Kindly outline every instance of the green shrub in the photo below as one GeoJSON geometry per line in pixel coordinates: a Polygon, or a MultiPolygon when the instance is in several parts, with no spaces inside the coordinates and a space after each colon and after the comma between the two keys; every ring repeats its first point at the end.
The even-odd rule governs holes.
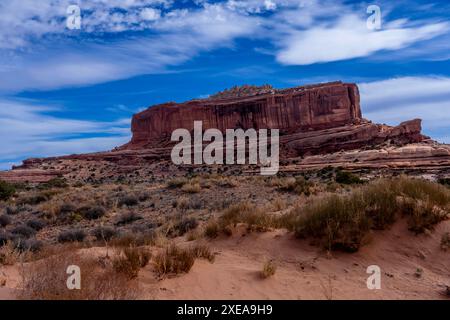
{"type": "Polygon", "coordinates": [[[62,178],[54,178],[48,181],[49,182],[41,183],[39,186],[40,189],[44,189],[61,188],[67,188],[68,186],[66,179],[62,178]]]}
{"type": "Polygon", "coordinates": [[[0,180],[0,200],[7,200],[11,197],[16,193],[16,191],[15,187],[11,184],[4,181],[0,180]]]}
{"type": "Polygon", "coordinates": [[[359,177],[355,175],[350,172],[344,171],[340,171],[340,170],[336,172],[336,179],[335,179],[337,183],[349,185],[354,184],[360,184],[363,182],[362,181],[359,177]]]}

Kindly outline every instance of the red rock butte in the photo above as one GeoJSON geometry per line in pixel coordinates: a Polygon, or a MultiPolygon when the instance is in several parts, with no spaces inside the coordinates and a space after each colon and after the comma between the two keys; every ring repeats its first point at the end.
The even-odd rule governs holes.
{"type": "MultiPolygon", "coordinates": [[[[421,133],[421,120],[417,119],[406,121],[396,126],[377,124],[363,118],[361,110],[359,90],[356,84],[334,82],[323,84],[304,86],[280,90],[274,89],[270,86],[257,87],[247,86],[233,88],[204,99],[197,99],[182,103],[167,103],[150,107],[146,110],[133,116],[131,128],[133,134],[130,142],[111,151],[68,156],[25,160],[21,166],[15,167],[10,171],[0,173],[0,179],[12,181],[46,181],[56,176],[73,177],[80,166],[80,162],[88,162],[96,166],[111,166],[110,171],[105,170],[104,175],[110,177],[134,172],[143,168],[152,172],[157,172],[156,166],[163,162],[170,165],[170,153],[175,142],[171,142],[171,134],[175,129],[184,128],[193,131],[194,121],[203,121],[203,129],[216,128],[225,133],[226,129],[280,129],[280,152],[281,164],[280,171],[297,171],[318,169],[329,166],[342,167],[352,170],[368,169],[411,170],[450,174],[450,146],[436,142],[421,133]]],[[[170,170],[184,170],[180,166],[170,170]]]]}
{"type": "Polygon", "coordinates": [[[194,121],[203,121],[203,129],[216,128],[223,132],[227,129],[234,129],[241,128],[245,130],[250,128],[279,129],[282,135],[292,133],[328,129],[347,125],[360,124],[362,119],[358,87],[354,84],[338,82],[306,86],[282,90],[266,90],[261,94],[255,94],[250,96],[221,99],[210,99],[194,100],[183,103],[168,103],[154,106],[133,116],[131,129],[133,134],[131,142],[124,147],[128,149],[138,149],[152,147],[160,147],[162,142],[167,141],[175,129],[182,128],[193,130],[194,121]]]}

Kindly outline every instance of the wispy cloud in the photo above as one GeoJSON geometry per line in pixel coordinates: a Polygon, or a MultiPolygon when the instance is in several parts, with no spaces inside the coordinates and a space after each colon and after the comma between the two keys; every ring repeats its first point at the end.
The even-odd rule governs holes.
{"type": "Polygon", "coordinates": [[[106,42],[100,41],[80,42],[69,39],[65,40],[53,41],[45,40],[46,46],[37,48],[29,52],[13,53],[14,59],[0,62],[0,78],[11,79],[0,83],[0,91],[9,92],[19,92],[25,90],[46,90],[70,86],[90,85],[139,75],[165,72],[168,67],[177,65],[193,57],[200,52],[231,45],[235,38],[253,35],[259,27],[258,18],[239,14],[220,5],[207,5],[200,10],[196,10],[192,12],[184,10],[173,10],[162,19],[153,28],[153,34],[106,42]]]}
{"type": "Polygon", "coordinates": [[[2,99],[0,103],[0,134],[2,138],[0,153],[0,168],[4,169],[17,159],[22,159],[28,157],[39,157],[108,150],[125,143],[129,140],[129,119],[119,119],[113,122],[106,122],[86,121],[55,117],[49,114],[59,109],[55,107],[50,107],[33,104],[28,101],[2,99]]]}
{"type": "Polygon", "coordinates": [[[444,22],[431,24],[415,27],[410,27],[404,26],[402,22],[393,28],[377,31],[371,31],[366,26],[366,21],[358,16],[352,14],[343,17],[338,20],[331,26],[327,24],[320,25],[301,31],[293,31],[281,41],[281,47],[276,56],[278,61],[284,64],[291,65],[306,65],[315,63],[345,60],[369,56],[382,50],[397,50],[402,49],[416,42],[430,39],[448,32],[450,28],[450,24],[444,22]]]}
{"type": "MultiPolygon", "coordinates": [[[[268,47],[261,50],[268,51],[275,56],[277,61],[286,65],[302,65],[366,57],[388,50],[393,52],[404,51],[415,44],[441,36],[449,31],[449,24],[443,21],[398,19],[392,21],[386,20],[381,31],[367,30],[365,7],[348,5],[341,1],[319,0],[253,0],[247,1],[233,0],[208,2],[196,1],[197,6],[184,8],[172,1],[158,0],[138,0],[118,1],[94,0],[78,1],[83,11],[82,28],[78,33],[65,29],[66,7],[72,1],[62,0],[36,2],[31,0],[14,0],[0,3],[0,78],[10,80],[0,82],[0,92],[18,92],[26,90],[47,90],[64,87],[89,85],[133,77],[138,75],[160,73],[181,64],[203,52],[225,47],[233,48],[233,42],[240,38],[264,40],[268,47]],[[110,34],[120,35],[111,40],[110,34]],[[2,49],[1,44],[9,46],[2,49]]],[[[416,47],[409,51],[421,52],[416,47]]]]}

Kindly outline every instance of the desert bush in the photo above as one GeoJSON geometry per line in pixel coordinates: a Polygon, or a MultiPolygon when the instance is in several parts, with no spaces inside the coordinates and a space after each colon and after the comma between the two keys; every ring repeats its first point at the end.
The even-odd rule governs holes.
{"type": "Polygon", "coordinates": [[[238,182],[236,180],[229,177],[223,177],[219,179],[216,182],[217,185],[224,188],[233,188],[238,186],[238,182]]]}
{"type": "Polygon", "coordinates": [[[62,243],[73,242],[83,242],[86,236],[86,233],[82,230],[69,230],[65,231],[62,231],[58,236],[58,242],[62,243]]]}
{"type": "Polygon", "coordinates": [[[275,263],[271,260],[268,261],[263,264],[263,268],[260,274],[261,278],[265,279],[270,277],[273,276],[276,272],[277,267],[276,267],[275,263]]]}
{"type": "Polygon", "coordinates": [[[187,193],[194,194],[192,193],[197,193],[201,191],[201,187],[199,183],[190,182],[185,184],[184,184],[181,189],[183,191],[187,193]]]}
{"type": "Polygon", "coordinates": [[[220,230],[219,225],[217,221],[213,219],[212,219],[208,221],[205,227],[204,232],[205,236],[212,239],[218,237],[220,230]]]}
{"type": "Polygon", "coordinates": [[[441,249],[445,251],[448,251],[446,250],[450,249],[450,232],[447,232],[443,234],[441,240],[441,249]]]}
{"type": "Polygon", "coordinates": [[[22,280],[19,298],[29,300],[124,300],[136,299],[139,293],[138,287],[136,282],[130,281],[123,275],[116,272],[110,267],[102,267],[96,259],[87,257],[83,257],[72,251],[59,253],[32,263],[24,265],[21,270],[22,280]],[[67,268],[71,265],[79,266],[82,273],[80,290],[68,290],[67,285],[67,268]]]}
{"type": "Polygon", "coordinates": [[[176,178],[169,180],[167,183],[168,188],[174,189],[183,187],[188,181],[186,178],[176,178]]]}
{"type": "Polygon", "coordinates": [[[25,205],[29,205],[33,206],[49,201],[53,196],[57,194],[57,191],[51,190],[43,190],[45,191],[36,192],[31,194],[20,196],[17,201],[17,205],[21,206],[25,205]]]}
{"type": "Polygon", "coordinates": [[[0,265],[6,265],[4,266],[12,265],[16,264],[20,259],[20,252],[16,250],[16,249],[15,245],[11,242],[6,242],[4,246],[0,246],[0,265]]]}
{"type": "Polygon", "coordinates": [[[254,205],[247,202],[242,202],[238,204],[233,205],[228,208],[224,210],[218,221],[221,232],[227,228],[235,226],[239,223],[245,223],[250,231],[265,231],[275,225],[272,217],[264,212],[259,208],[254,205]]]}
{"type": "Polygon", "coordinates": [[[113,260],[113,265],[114,269],[117,273],[124,274],[127,278],[132,279],[137,277],[140,269],[145,267],[149,262],[151,257],[151,253],[147,250],[142,248],[130,247],[119,249],[116,255],[113,260]]]}
{"type": "Polygon", "coordinates": [[[276,211],[280,211],[285,209],[287,206],[287,205],[286,201],[279,197],[276,197],[275,199],[271,201],[270,205],[272,210],[276,211]]]}
{"type": "Polygon", "coordinates": [[[37,231],[39,231],[45,227],[46,226],[46,222],[44,220],[38,219],[35,219],[27,221],[26,225],[31,228],[37,231]]]}
{"type": "Polygon", "coordinates": [[[76,206],[71,203],[65,203],[61,205],[60,205],[58,209],[58,215],[67,215],[73,213],[77,210],[76,206]]]}
{"type": "Polygon", "coordinates": [[[128,247],[132,246],[135,247],[149,245],[153,245],[157,239],[160,235],[153,230],[149,230],[144,233],[142,232],[138,233],[134,232],[134,233],[129,232],[118,235],[112,238],[110,244],[116,247],[128,247]]]}
{"type": "Polygon", "coordinates": [[[365,186],[353,190],[349,193],[344,195],[330,195],[314,201],[303,207],[296,208],[288,215],[279,219],[278,223],[295,231],[298,237],[311,237],[319,239],[327,249],[332,250],[338,249],[352,252],[358,250],[367,237],[368,232],[372,229],[384,229],[396,221],[399,215],[405,216],[408,221],[409,229],[417,233],[430,229],[448,216],[450,193],[448,189],[437,184],[422,180],[401,177],[394,179],[382,179],[365,186]]]}
{"type": "Polygon", "coordinates": [[[139,201],[137,197],[133,195],[125,195],[120,198],[118,203],[120,207],[121,206],[126,206],[130,207],[135,206],[139,203],[139,201]]]}
{"type": "Polygon", "coordinates": [[[312,192],[313,187],[313,183],[307,180],[304,177],[300,176],[298,177],[293,177],[281,179],[278,180],[278,183],[276,182],[272,182],[276,185],[278,184],[278,190],[286,192],[292,192],[298,194],[303,194],[307,196],[309,196],[312,192]]]}
{"type": "Polygon", "coordinates": [[[358,250],[366,233],[371,229],[370,220],[361,208],[359,195],[352,197],[343,197],[336,195],[332,195],[320,201],[312,203],[304,208],[297,214],[298,218],[296,228],[296,235],[299,237],[310,237],[322,239],[324,246],[330,250],[340,249],[353,252],[358,250]]]}
{"type": "Polygon", "coordinates": [[[402,214],[408,216],[408,229],[418,234],[433,229],[433,226],[446,219],[449,213],[436,206],[432,203],[428,201],[425,202],[419,201],[406,200],[402,202],[402,214]]]}
{"type": "Polygon", "coordinates": [[[205,204],[203,200],[194,196],[190,198],[184,196],[178,198],[172,203],[174,208],[177,208],[183,211],[190,209],[198,210],[204,207],[205,204]]]}
{"type": "Polygon", "coordinates": [[[35,235],[36,232],[37,231],[32,228],[24,224],[22,224],[12,229],[11,232],[16,235],[26,238],[30,238],[30,237],[35,235]]]}
{"type": "Polygon", "coordinates": [[[204,245],[196,245],[190,248],[190,249],[195,258],[202,258],[207,260],[212,263],[215,259],[215,255],[213,254],[208,246],[204,245]]]}
{"type": "Polygon", "coordinates": [[[16,193],[16,189],[15,189],[14,185],[13,185],[2,180],[0,180],[0,200],[7,200],[11,197],[16,193]]]}
{"type": "Polygon", "coordinates": [[[0,231],[0,247],[1,247],[7,244],[9,240],[10,241],[13,240],[15,236],[8,232],[2,231],[0,231]]]}
{"type": "Polygon", "coordinates": [[[439,184],[429,181],[421,179],[413,178],[401,177],[390,181],[390,187],[393,191],[401,196],[415,200],[429,201],[433,205],[449,208],[450,204],[450,191],[445,187],[439,184]]]}
{"type": "Polygon", "coordinates": [[[6,215],[0,215],[0,227],[4,227],[12,223],[12,220],[10,216],[6,215]]]}
{"type": "Polygon", "coordinates": [[[46,182],[42,183],[38,186],[40,189],[44,189],[61,188],[67,188],[68,186],[66,179],[62,178],[54,178],[46,182]]]}
{"type": "Polygon", "coordinates": [[[189,231],[194,229],[198,227],[198,222],[196,218],[192,217],[183,217],[170,226],[168,231],[168,235],[175,237],[178,236],[182,236],[188,232],[189,231]]]}
{"type": "Polygon", "coordinates": [[[156,255],[153,261],[153,267],[156,273],[161,276],[172,274],[188,273],[192,267],[195,261],[195,257],[192,251],[188,249],[184,249],[171,245],[162,252],[156,255]]]}
{"type": "Polygon", "coordinates": [[[336,173],[336,177],[335,180],[337,183],[349,185],[354,184],[360,184],[363,182],[362,181],[359,177],[352,173],[351,172],[338,170],[336,173]]]}
{"type": "Polygon", "coordinates": [[[204,233],[203,229],[201,232],[199,229],[195,229],[190,231],[186,234],[186,240],[190,242],[193,241],[200,239],[203,235],[204,233]],[[202,232],[203,230],[203,234],[202,232]]]}
{"type": "Polygon", "coordinates": [[[132,223],[138,220],[141,220],[142,218],[141,216],[134,212],[125,212],[120,215],[117,222],[116,221],[116,225],[124,225],[132,223]]]}
{"type": "Polygon", "coordinates": [[[107,227],[99,226],[101,227],[97,227],[92,231],[92,235],[96,238],[97,241],[109,241],[118,234],[117,230],[112,227],[107,227]]]}
{"type": "Polygon", "coordinates": [[[87,205],[77,209],[77,213],[78,213],[83,217],[86,219],[90,220],[94,220],[98,219],[102,217],[106,214],[106,211],[104,207],[97,205],[87,205]]]}
{"type": "Polygon", "coordinates": [[[450,187],[450,178],[440,178],[439,180],[438,178],[438,183],[439,183],[445,186],[450,187]]]}
{"type": "Polygon", "coordinates": [[[43,246],[42,242],[34,238],[30,239],[26,239],[16,238],[13,243],[15,247],[15,249],[19,252],[31,252],[35,253],[41,250],[43,246]]]}
{"type": "Polygon", "coordinates": [[[172,202],[172,206],[175,208],[182,209],[180,210],[185,210],[189,208],[189,198],[185,197],[180,197],[178,198],[172,202]]]}

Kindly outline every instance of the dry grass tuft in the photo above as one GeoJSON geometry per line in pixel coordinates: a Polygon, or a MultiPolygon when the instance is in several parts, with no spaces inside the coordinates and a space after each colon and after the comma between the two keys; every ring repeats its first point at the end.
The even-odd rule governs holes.
{"type": "Polygon", "coordinates": [[[112,268],[105,267],[100,265],[97,259],[82,257],[72,251],[65,251],[23,266],[21,272],[22,278],[21,291],[18,298],[29,300],[115,300],[136,299],[138,295],[138,290],[137,283],[129,281],[126,276],[115,272],[112,268]],[[67,273],[67,268],[72,265],[80,266],[81,274],[81,289],[70,290],[67,286],[67,280],[69,276],[67,273]]]}
{"type": "Polygon", "coordinates": [[[214,261],[214,255],[211,253],[209,248],[205,246],[197,246],[189,248],[180,248],[174,245],[171,245],[163,251],[158,254],[153,260],[153,264],[154,270],[160,277],[168,275],[174,275],[184,273],[188,273],[192,267],[194,263],[196,258],[204,258],[212,262],[214,261]]]}
{"type": "Polygon", "coordinates": [[[276,272],[277,267],[276,267],[275,263],[271,260],[268,261],[263,264],[263,268],[260,275],[261,277],[261,278],[265,279],[270,277],[274,275],[276,272]]]}
{"type": "Polygon", "coordinates": [[[22,253],[16,249],[16,247],[13,243],[8,241],[5,245],[0,247],[0,265],[6,265],[6,266],[15,264],[19,261],[23,259],[20,258],[24,255],[22,253]]]}
{"type": "Polygon", "coordinates": [[[181,189],[183,191],[187,193],[194,194],[194,193],[198,193],[201,191],[201,187],[199,183],[190,181],[190,182],[183,185],[181,189]]]}
{"type": "Polygon", "coordinates": [[[370,229],[384,229],[396,221],[399,215],[405,216],[408,220],[409,229],[416,233],[423,232],[427,229],[432,229],[434,225],[448,217],[450,205],[450,191],[441,185],[423,180],[402,177],[394,179],[383,179],[362,187],[354,189],[347,195],[330,195],[310,203],[304,207],[297,207],[289,214],[277,221],[289,229],[294,230],[299,237],[311,237],[319,239],[328,250],[342,250],[352,252],[357,251],[365,241],[370,229]]]}
{"type": "Polygon", "coordinates": [[[179,248],[174,245],[171,245],[162,252],[155,256],[153,260],[153,264],[154,270],[160,277],[163,276],[173,274],[188,273],[192,267],[195,261],[194,255],[188,250],[179,248]]]}
{"type": "Polygon", "coordinates": [[[113,264],[114,270],[118,273],[125,275],[127,278],[132,279],[137,277],[140,270],[146,266],[149,262],[151,258],[151,254],[148,250],[141,248],[131,247],[119,249],[116,256],[113,260],[113,264]]]}
{"type": "Polygon", "coordinates": [[[258,232],[266,231],[274,226],[274,218],[270,215],[262,211],[263,210],[248,202],[242,202],[236,205],[233,205],[226,209],[223,213],[219,218],[218,222],[220,230],[228,233],[227,229],[235,226],[239,223],[245,223],[247,226],[249,231],[260,231],[258,232]]]}

